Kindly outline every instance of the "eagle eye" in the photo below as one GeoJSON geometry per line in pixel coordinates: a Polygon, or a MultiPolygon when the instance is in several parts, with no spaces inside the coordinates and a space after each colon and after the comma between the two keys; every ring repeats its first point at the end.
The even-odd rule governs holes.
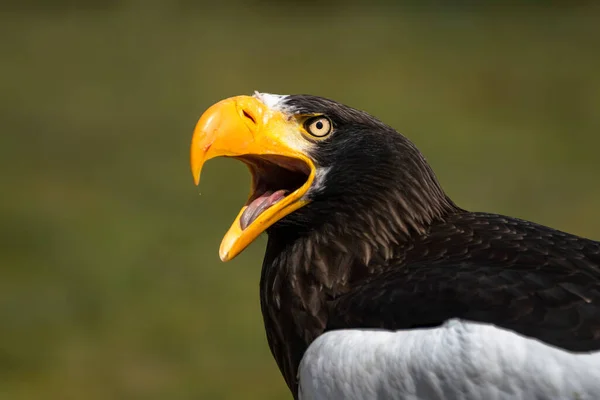
{"type": "Polygon", "coordinates": [[[322,138],[326,136],[331,133],[332,129],[332,124],[328,117],[321,116],[317,116],[319,117],[314,117],[307,119],[304,125],[307,132],[313,136],[317,137],[322,138]]]}

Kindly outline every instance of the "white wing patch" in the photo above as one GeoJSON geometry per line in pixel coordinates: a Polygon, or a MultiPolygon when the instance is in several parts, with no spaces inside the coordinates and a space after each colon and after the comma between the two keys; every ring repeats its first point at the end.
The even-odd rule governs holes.
{"type": "Polygon", "coordinates": [[[585,400],[600,399],[600,353],[571,353],[491,325],[452,320],[438,328],[402,331],[366,330],[343,330],[327,332],[319,337],[310,345],[301,362],[299,372],[301,400],[341,399],[386,399],[431,400],[455,399],[468,400],[493,399],[560,399],[585,400]]]}

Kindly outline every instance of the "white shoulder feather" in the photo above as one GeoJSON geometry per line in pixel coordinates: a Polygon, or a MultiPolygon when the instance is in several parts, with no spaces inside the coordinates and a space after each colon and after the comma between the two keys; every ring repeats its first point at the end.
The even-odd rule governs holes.
{"type": "Polygon", "coordinates": [[[600,399],[600,352],[583,354],[571,353],[491,325],[452,320],[437,328],[402,331],[366,330],[343,330],[327,332],[311,343],[299,366],[300,400],[343,399],[469,400],[524,399],[560,399],[585,400],[600,399]]]}

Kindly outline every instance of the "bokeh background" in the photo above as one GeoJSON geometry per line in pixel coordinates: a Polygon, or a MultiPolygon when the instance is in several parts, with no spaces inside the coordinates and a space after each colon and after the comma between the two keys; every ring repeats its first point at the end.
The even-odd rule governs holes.
{"type": "Polygon", "coordinates": [[[218,257],[219,242],[248,194],[249,177],[243,165],[219,159],[208,165],[200,189],[193,185],[188,162],[190,135],[201,112],[220,99],[257,90],[275,93],[308,93],[326,96],[369,111],[411,138],[427,156],[449,194],[463,207],[518,216],[600,240],[600,6],[595,1],[487,3],[418,1],[411,2],[225,1],[25,1],[4,1],[0,7],[0,176],[2,184],[0,207],[0,399],[290,399],[266,344],[259,307],[258,285],[265,238],[261,238],[233,262],[221,264],[218,257]]]}

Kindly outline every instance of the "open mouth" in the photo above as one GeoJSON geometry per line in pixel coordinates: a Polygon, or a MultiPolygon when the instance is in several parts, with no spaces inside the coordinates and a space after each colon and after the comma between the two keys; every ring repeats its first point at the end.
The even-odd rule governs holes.
{"type": "Polygon", "coordinates": [[[250,169],[252,176],[252,191],[240,218],[240,227],[243,231],[265,211],[285,198],[289,195],[299,190],[308,182],[310,174],[310,166],[301,160],[290,157],[275,155],[244,155],[236,158],[244,162],[250,169]]]}
{"type": "Polygon", "coordinates": [[[270,107],[257,98],[248,96],[237,96],[219,102],[211,106],[203,113],[195,127],[190,150],[190,164],[195,183],[199,184],[202,168],[206,161],[216,157],[226,157],[235,158],[245,163],[250,169],[252,176],[251,194],[222,239],[219,254],[221,260],[228,261],[235,257],[272,225],[311,202],[307,195],[316,176],[317,166],[309,155],[314,144],[305,140],[301,132],[303,128],[301,121],[284,111],[270,107]]]}

